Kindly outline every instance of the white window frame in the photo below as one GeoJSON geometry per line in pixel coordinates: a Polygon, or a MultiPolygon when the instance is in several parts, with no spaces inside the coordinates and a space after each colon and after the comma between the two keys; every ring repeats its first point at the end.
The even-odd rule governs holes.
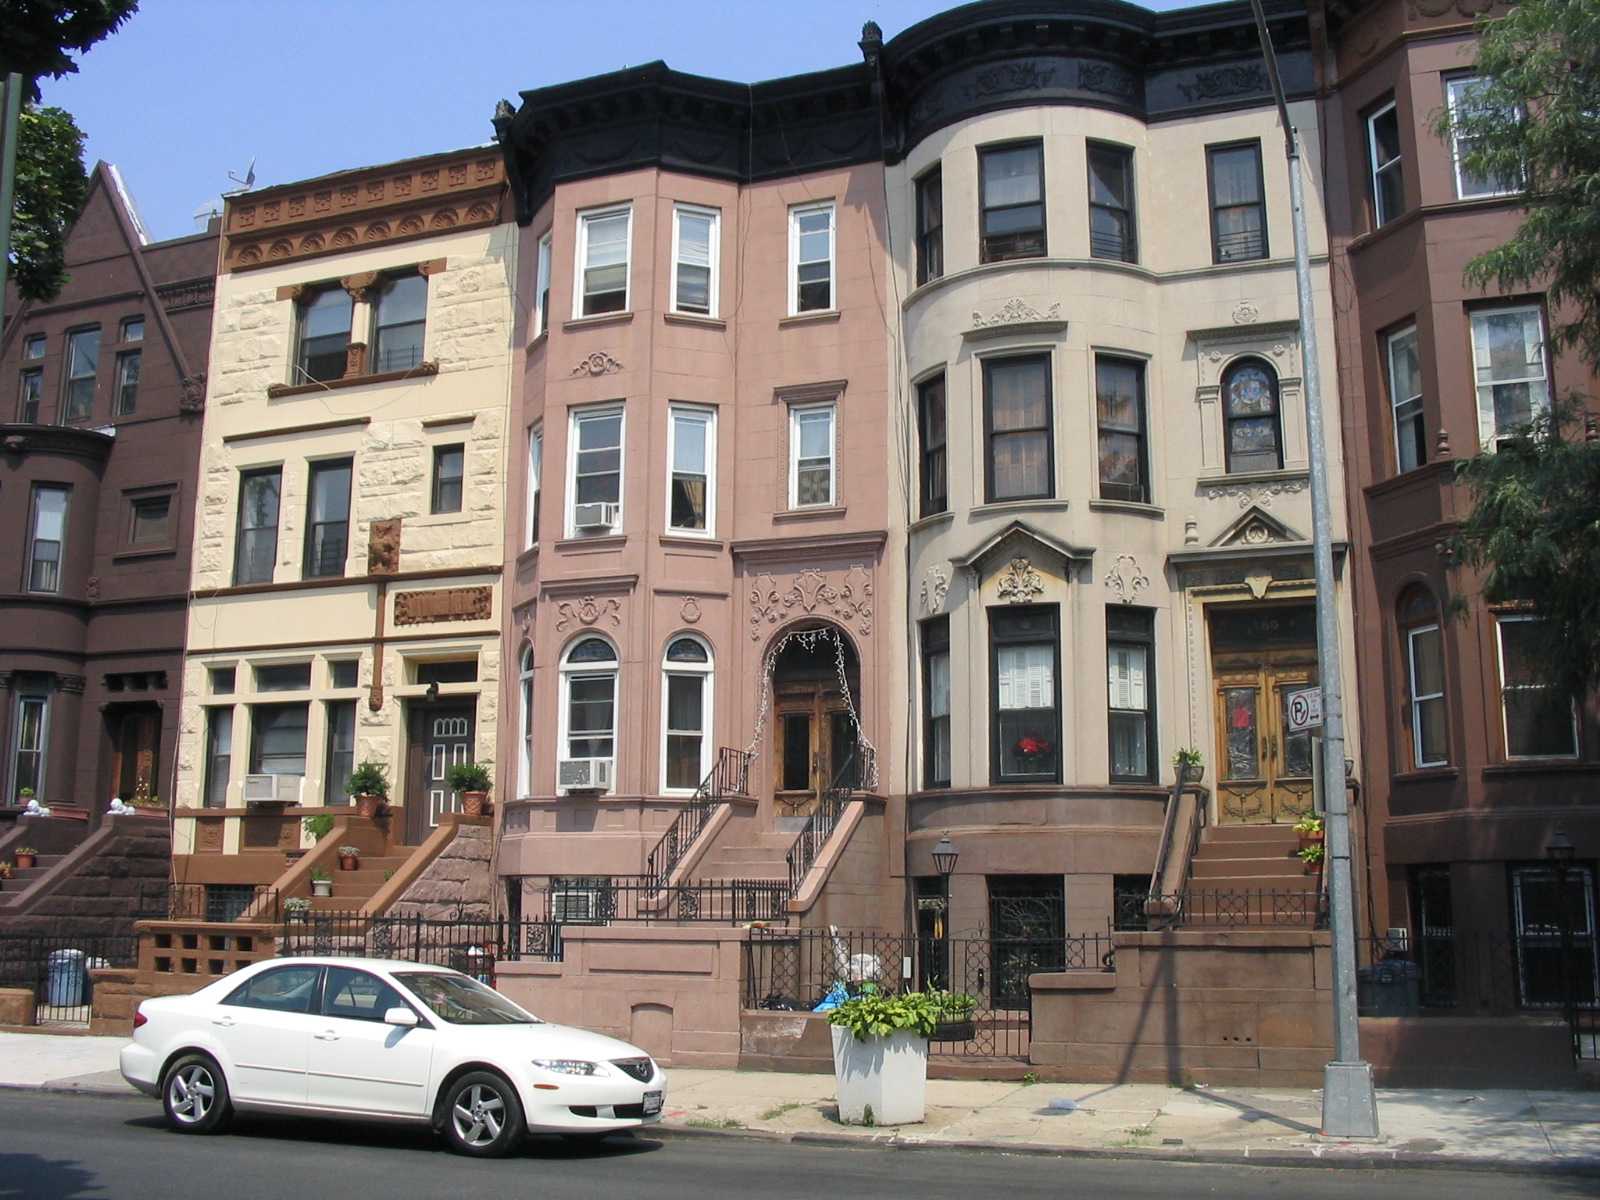
{"type": "Polygon", "coordinates": [[[708,408],[674,403],[670,407],[668,455],[666,477],[667,495],[666,499],[667,531],[672,536],[711,538],[715,536],[716,522],[716,410],[708,408]],[[701,424],[705,431],[705,521],[702,530],[672,525],[673,482],[677,472],[676,458],[680,422],[701,424]]]}
{"type": "Polygon", "coordinates": [[[708,642],[702,636],[678,633],[669,638],[662,659],[660,754],[659,775],[663,795],[691,795],[710,771],[714,689],[712,685],[715,665],[713,652],[708,642]],[[671,682],[674,677],[698,679],[701,690],[700,763],[695,786],[687,788],[668,787],[668,737],[675,731],[669,728],[669,693],[671,682]],[[707,657],[704,663],[668,662],[666,655],[672,645],[683,640],[694,642],[704,650],[707,657]]]}
{"type": "Polygon", "coordinates": [[[534,341],[548,333],[550,312],[550,296],[552,272],[553,230],[545,233],[539,240],[537,247],[535,287],[534,341]]]}
{"type": "Polygon", "coordinates": [[[1536,416],[1550,410],[1550,382],[1545,349],[1548,339],[1542,308],[1536,304],[1520,304],[1494,308],[1474,309],[1469,313],[1480,446],[1485,449],[1497,446],[1504,436],[1496,422],[1493,388],[1497,385],[1525,383],[1530,387],[1530,415],[1536,416]],[[1537,325],[1539,338],[1535,351],[1538,369],[1520,378],[1493,379],[1484,382],[1483,372],[1491,368],[1483,362],[1479,330],[1490,317],[1513,314],[1532,315],[1537,325]]]}
{"type": "Polygon", "coordinates": [[[573,318],[615,316],[631,311],[632,203],[627,203],[578,213],[577,240],[574,279],[573,318]],[[589,268],[589,232],[591,223],[620,215],[626,218],[626,234],[624,240],[624,280],[622,308],[601,313],[589,314],[584,313],[585,281],[589,268]]]}
{"type": "Polygon", "coordinates": [[[619,746],[620,708],[620,657],[615,642],[605,635],[587,630],[574,637],[562,652],[560,671],[561,678],[555,794],[560,794],[559,773],[560,762],[571,759],[571,724],[572,684],[579,679],[609,678],[611,683],[613,716],[610,736],[613,744],[611,753],[613,785],[606,794],[614,793],[619,746]],[[610,646],[613,656],[610,663],[574,663],[569,660],[572,651],[589,640],[598,640],[610,646]]]}
{"type": "Polygon", "coordinates": [[[1508,690],[1537,690],[1524,687],[1508,689],[1506,682],[1504,631],[1507,624],[1533,621],[1542,619],[1534,615],[1502,614],[1495,615],[1495,625],[1498,681],[1500,692],[1499,704],[1501,721],[1502,743],[1507,761],[1537,761],[1574,760],[1581,756],[1580,732],[1576,704],[1569,704],[1572,724],[1572,753],[1557,755],[1519,755],[1511,753],[1509,729],[1506,719],[1506,694],[1508,690]]]}
{"type": "Polygon", "coordinates": [[[617,532],[623,519],[626,476],[626,421],[624,405],[610,404],[601,406],[570,410],[567,455],[567,502],[565,510],[566,537],[582,536],[575,523],[575,508],[577,504],[578,464],[580,428],[584,421],[612,416],[619,417],[618,451],[619,460],[617,494],[618,520],[612,532],[617,532]]]}
{"type": "Polygon", "coordinates": [[[1365,127],[1369,164],[1369,181],[1373,204],[1373,224],[1375,229],[1390,223],[1405,212],[1404,191],[1404,156],[1398,149],[1392,158],[1379,162],[1379,141],[1374,127],[1379,120],[1392,113],[1396,121],[1396,139],[1398,143],[1400,130],[1396,100],[1391,100],[1365,117],[1365,127]],[[1399,170],[1401,191],[1398,211],[1388,212],[1383,201],[1384,191],[1381,182],[1386,173],[1392,170],[1399,170]]]}
{"type": "Polygon", "coordinates": [[[1446,732],[1446,747],[1443,757],[1430,759],[1424,757],[1423,734],[1423,706],[1430,702],[1445,703],[1442,628],[1438,622],[1406,628],[1407,677],[1412,735],[1413,767],[1419,769],[1449,765],[1447,727],[1446,732]],[[1440,691],[1425,693],[1419,691],[1418,640],[1429,633],[1439,639],[1438,653],[1440,657],[1440,691]]]}
{"type": "Polygon", "coordinates": [[[670,311],[687,315],[717,319],[719,315],[720,229],[720,209],[675,203],[672,236],[672,269],[669,285],[671,294],[670,311]],[[708,263],[687,265],[705,265],[709,270],[708,291],[708,310],[704,313],[682,307],[678,275],[680,266],[686,265],[683,258],[682,228],[685,217],[708,221],[708,263]]]}
{"type": "Polygon", "coordinates": [[[533,778],[533,652],[531,646],[524,646],[519,657],[519,715],[518,796],[527,797],[532,794],[533,778]]]}
{"type": "Polygon", "coordinates": [[[839,306],[837,291],[837,228],[835,204],[831,201],[793,206],[789,211],[789,296],[788,311],[790,316],[837,311],[839,306]],[[800,269],[803,264],[800,255],[801,238],[800,223],[803,217],[825,212],[828,218],[828,248],[827,261],[828,304],[820,308],[801,309],[800,304],[800,269]]]}
{"type": "Polygon", "coordinates": [[[1473,85],[1482,83],[1481,77],[1472,74],[1445,78],[1446,102],[1451,122],[1451,149],[1455,192],[1458,199],[1475,199],[1517,194],[1521,189],[1520,180],[1513,182],[1511,186],[1500,188],[1490,186],[1482,190],[1468,190],[1467,182],[1463,176],[1463,157],[1468,150],[1463,146],[1464,140],[1455,126],[1458,110],[1473,85]]]}
{"type": "MultiPolygon", "coordinates": [[[[20,685],[12,709],[12,734],[10,748],[11,752],[7,764],[7,792],[14,798],[20,786],[20,757],[25,754],[38,754],[38,769],[36,774],[35,797],[41,805],[46,805],[46,789],[49,782],[49,755],[53,703],[51,691],[31,683],[20,685]],[[25,723],[23,715],[25,705],[38,705],[39,711],[37,747],[23,747],[22,738],[25,723]]],[[[24,803],[18,799],[15,803],[24,803]]]]}
{"type": "Polygon", "coordinates": [[[1407,465],[1403,431],[1414,421],[1423,421],[1420,355],[1418,347],[1417,327],[1413,325],[1388,335],[1385,341],[1393,438],[1396,457],[1396,471],[1402,473],[1427,463],[1425,425],[1417,461],[1407,465]],[[1412,357],[1417,361],[1416,392],[1402,395],[1397,365],[1396,352],[1408,338],[1412,357]],[[1414,408],[1414,412],[1404,417],[1401,412],[1402,407],[1414,408]]]}
{"type": "Polygon", "coordinates": [[[528,435],[528,454],[526,488],[525,546],[530,549],[538,544],[538,525],[542,494],[543,424],[530,428],[528,435]]]}
{"type": "Polygon", "coordinates": [[[790,509],[832,507],[838,503],[838,420],[836,402],[829,402],[791,406],[789,413],[789,438],[788,505],[790,509]],[[811,501],[801,504],[798,499],[801,465],[801,426],[805,418],[827,413],[829,420],[829,445],[827,459],[829,474],[828,498],[823,501],[811,501]]]}

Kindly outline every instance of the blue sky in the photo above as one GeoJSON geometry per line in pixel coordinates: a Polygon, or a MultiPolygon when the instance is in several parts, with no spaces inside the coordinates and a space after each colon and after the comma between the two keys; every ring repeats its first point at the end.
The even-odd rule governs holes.
{"type": "MultiPolygon", "coordinates": [[[[117,164],[155,239],[194,232],[193,213],[233,186],[254,157],[258,187],[486,142],[495,101],[525,90],[661,59],[680,71],[748,82],[844,65],[857,60],[861,23],[875,19],[888,37],[955,4],[938,0],[239,0],[143,0],[140,11],[118,32],[81,57],[79,74],[41,84],[44,102],[70,109],[87,136],[86,158],[117,164]]],[[[1155,0],[1146,6],[1162,10],[1186,6],[1173,0],[1155,0]]]]}

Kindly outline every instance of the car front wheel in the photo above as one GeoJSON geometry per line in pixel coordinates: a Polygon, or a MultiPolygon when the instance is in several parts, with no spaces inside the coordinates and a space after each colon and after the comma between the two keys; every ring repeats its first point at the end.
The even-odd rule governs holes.
{"type": "Polygon", "coordinates": [[[479,1157],[497,1157],[506,1154],[524,1133],[524,1120],[521,1105],[513,1086],[499,1075],[487,1072],[473,1072],[463,1076],[452,1084],[446,1094],[443,1107],[443,1130],[450,1148],[457,1153],[479,1157]]]}
{"type": "Polygon", "coordinates": [[[162,1086],[163,1105],[168,1124],[178,1133],[207,1134],[221,1131],[231,1118],[232,1108],[225,1077],[216,1062],[209,1055],[194,1053],[179,1058],[166,1071],[162,1086]]]}

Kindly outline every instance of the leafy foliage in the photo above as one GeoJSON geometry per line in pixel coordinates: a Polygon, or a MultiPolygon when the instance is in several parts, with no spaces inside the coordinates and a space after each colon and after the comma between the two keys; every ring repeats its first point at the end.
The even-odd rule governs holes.
{"type": "Polygon", "coordinates": [[[388,798],[390,785],[386,773],[386,764],[364,761],[356,766],[347,780],[345,787],[346,794],[353,796],[367,795],[388,798]]]}
{"type": "Polygon", "coordinates": [[[486,764],[468,762],[455,764],[446,770],[446,781],[451,790],[457,792],[488,792],[491,787],[491,777],[486,764]]]}
{"type": "Polygon", "coordinates": [[[1467,280],[1480,286],[1495,284],[1504,292],[1538,288],[1571,316],[1551,330],[1554,345],[1577,348],[1589,362],[1600,362],[1600,182],[1600,0],[1523,0],[1502,17],[1480,19],[1477,69],[1483,83],[1471,102],[1437,118],[1438,133],[1465,138],[1465,167],[1490,178],[1521,181],[1527,208],[1526,220],[1511,241],[1480,254],[1467,265],[1467,280]]]}
{"type": "Polygon", "coordinates": [[[0,42],[0,74],[15,72],[23,75],[30,88],[29,97],[36,102],[39,94],[33,81],[44,74],[57,78],[79,70],[70,52],[83,52],[115,30],[137,10],[139,0],[5,0],[3,7],[5,33],[0,42]]]}
{"type": "Polygon", "coordinates": [[[1456,564],[1483,571],[1482,594],[1490,603],[1524,603],[1535,607],[1542,620],[1536,624],[1530,665],[1541,680],[1564,693],[1581,695],[1600,679],[1600,443],[1562,438],[1561,430],[1578,416],[1569,400],[1493,451],[1482,453],[1457,465],[1457,479],[1468,486],[1474,510],[1444,542],[1456,564]]]}
{"type": "Polygon", "coordinates": [[[898,995],[868,994],[846,1000],[828,1012],[828,1024],[848,1028],[858,1040],[865,1041],[872,1037],[886,1037],[903,1030],[912,1031],[924,1037],[929,1036],[946,1013],[944,993],[907,992],[898,995]]]}
{"type": "Polygon", "coordinates": [[[64,261],[66,231],[82,206],[88,186],[82,160],[83,137],[70,114],[61,108],[25,105],[21,110],[17,143],[16,185],[11,236],[12,263],[8,271],[24,298],[47,301],[56,295],[67,278],[64,261]]]}

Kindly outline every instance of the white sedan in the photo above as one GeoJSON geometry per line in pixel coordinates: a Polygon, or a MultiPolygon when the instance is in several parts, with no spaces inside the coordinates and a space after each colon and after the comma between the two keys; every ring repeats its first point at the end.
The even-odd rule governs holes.
{"type": "Polygon", "coordinates": [[[459,972],[410,962],[346,958],[266,959],[186,995],[144,1000],[136,1013],[133,1041],[120,1052],[121,1074],[140,1091],[161,1098],[169,1124],[182,1133],[217,1133],[236,1110],[416,1122],[442,1131],[452,1150],[486,1158],[507,1153],[526,1131],[562,1134],[572,1140],[590,1140],[659,1121],[667,1078],[652,1059],[634,1046],[602,1034],[544,1022],[490,988],[459,972]]]}

